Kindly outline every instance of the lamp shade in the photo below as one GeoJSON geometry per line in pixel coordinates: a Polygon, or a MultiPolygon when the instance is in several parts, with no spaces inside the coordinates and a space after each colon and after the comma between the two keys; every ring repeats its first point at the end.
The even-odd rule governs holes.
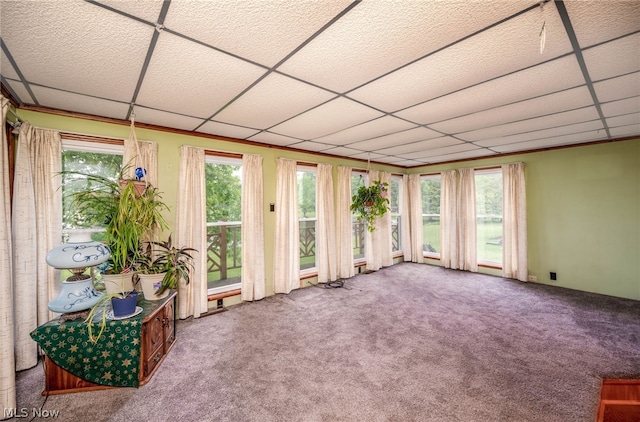
{"type": "Polygon", "coordinates": [[[48,265],[58,269],[68,269],[89,267],[101,264],[108,260],[110,256],[110,249],[103,243],[91,240],[91,232],[79,232],[71,235],[69,242],[56,247],[50,250],[46,256],[46,261],[48,265]]]}

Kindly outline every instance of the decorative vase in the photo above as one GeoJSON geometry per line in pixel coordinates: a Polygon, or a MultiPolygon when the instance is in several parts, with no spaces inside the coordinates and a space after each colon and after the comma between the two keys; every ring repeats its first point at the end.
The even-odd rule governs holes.
{"type": "Polygon", "coordinates": [[[155,294],[160,288],[162,284],[162,280],[166,273],[161,273],[159,274],[138,274],[143,293],[146,300],[158,300],[167,297],[169,293],[169,289],[165,290],[160,296],[155,294]]]}
{"type": "Polygon", "coordinates": [[[136,309],[138,291],[132,291],[124,298],[111,298],[113,313],[114,317],[124,317],[135,314],[136,309]]]}
{"type": "Polygon", "coordinates": [[[134,291],[134,286],[132,280],[133,273],[131,271],[130,273],[110,274],[103,274],[102,279],[104,283],[106,292],[109,294],[123,292],[134,291]]]}

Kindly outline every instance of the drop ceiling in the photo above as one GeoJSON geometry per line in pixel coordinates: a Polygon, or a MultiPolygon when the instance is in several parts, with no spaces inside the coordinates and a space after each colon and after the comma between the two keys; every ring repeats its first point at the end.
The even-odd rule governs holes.
{"type": "Polygon", "coordinates": [[[640,136],[640,1],[424,0],[244,0],[28,1],[0,0],[1,83],[21,108],[34,106],[129,120],[133,111],[136,122],[405,167],[636,136],[640,136]]]}

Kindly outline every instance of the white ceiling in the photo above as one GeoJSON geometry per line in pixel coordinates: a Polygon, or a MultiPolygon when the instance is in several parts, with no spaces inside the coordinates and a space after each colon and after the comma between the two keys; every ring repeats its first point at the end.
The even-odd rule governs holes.
{"type": "Polygon", "coordinates": [[[133,110],[137,122],[409,167],[425,164],[640,135],[640,0],[609,0],[605,1],[463,0],[209,0],[46,0],[34,1],[0,0],[1,83],[21,106],[33,105],[128,120],[133,110]]]}

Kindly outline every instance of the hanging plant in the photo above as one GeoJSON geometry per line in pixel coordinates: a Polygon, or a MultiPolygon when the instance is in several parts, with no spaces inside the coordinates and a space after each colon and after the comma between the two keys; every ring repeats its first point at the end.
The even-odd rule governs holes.
{"type": "Polygon", "coordinates": [[[352,203],[350,208],[357,218],[365,221],[368,231],[373,232],[375,229],[375,219],[383,216],[390,210],[389,206],[390,202],[388,198],[388,183],[379,181],[375,181],[369,186],[363,186],[359,187],[356,193],[352,198],[352,203]]]}

